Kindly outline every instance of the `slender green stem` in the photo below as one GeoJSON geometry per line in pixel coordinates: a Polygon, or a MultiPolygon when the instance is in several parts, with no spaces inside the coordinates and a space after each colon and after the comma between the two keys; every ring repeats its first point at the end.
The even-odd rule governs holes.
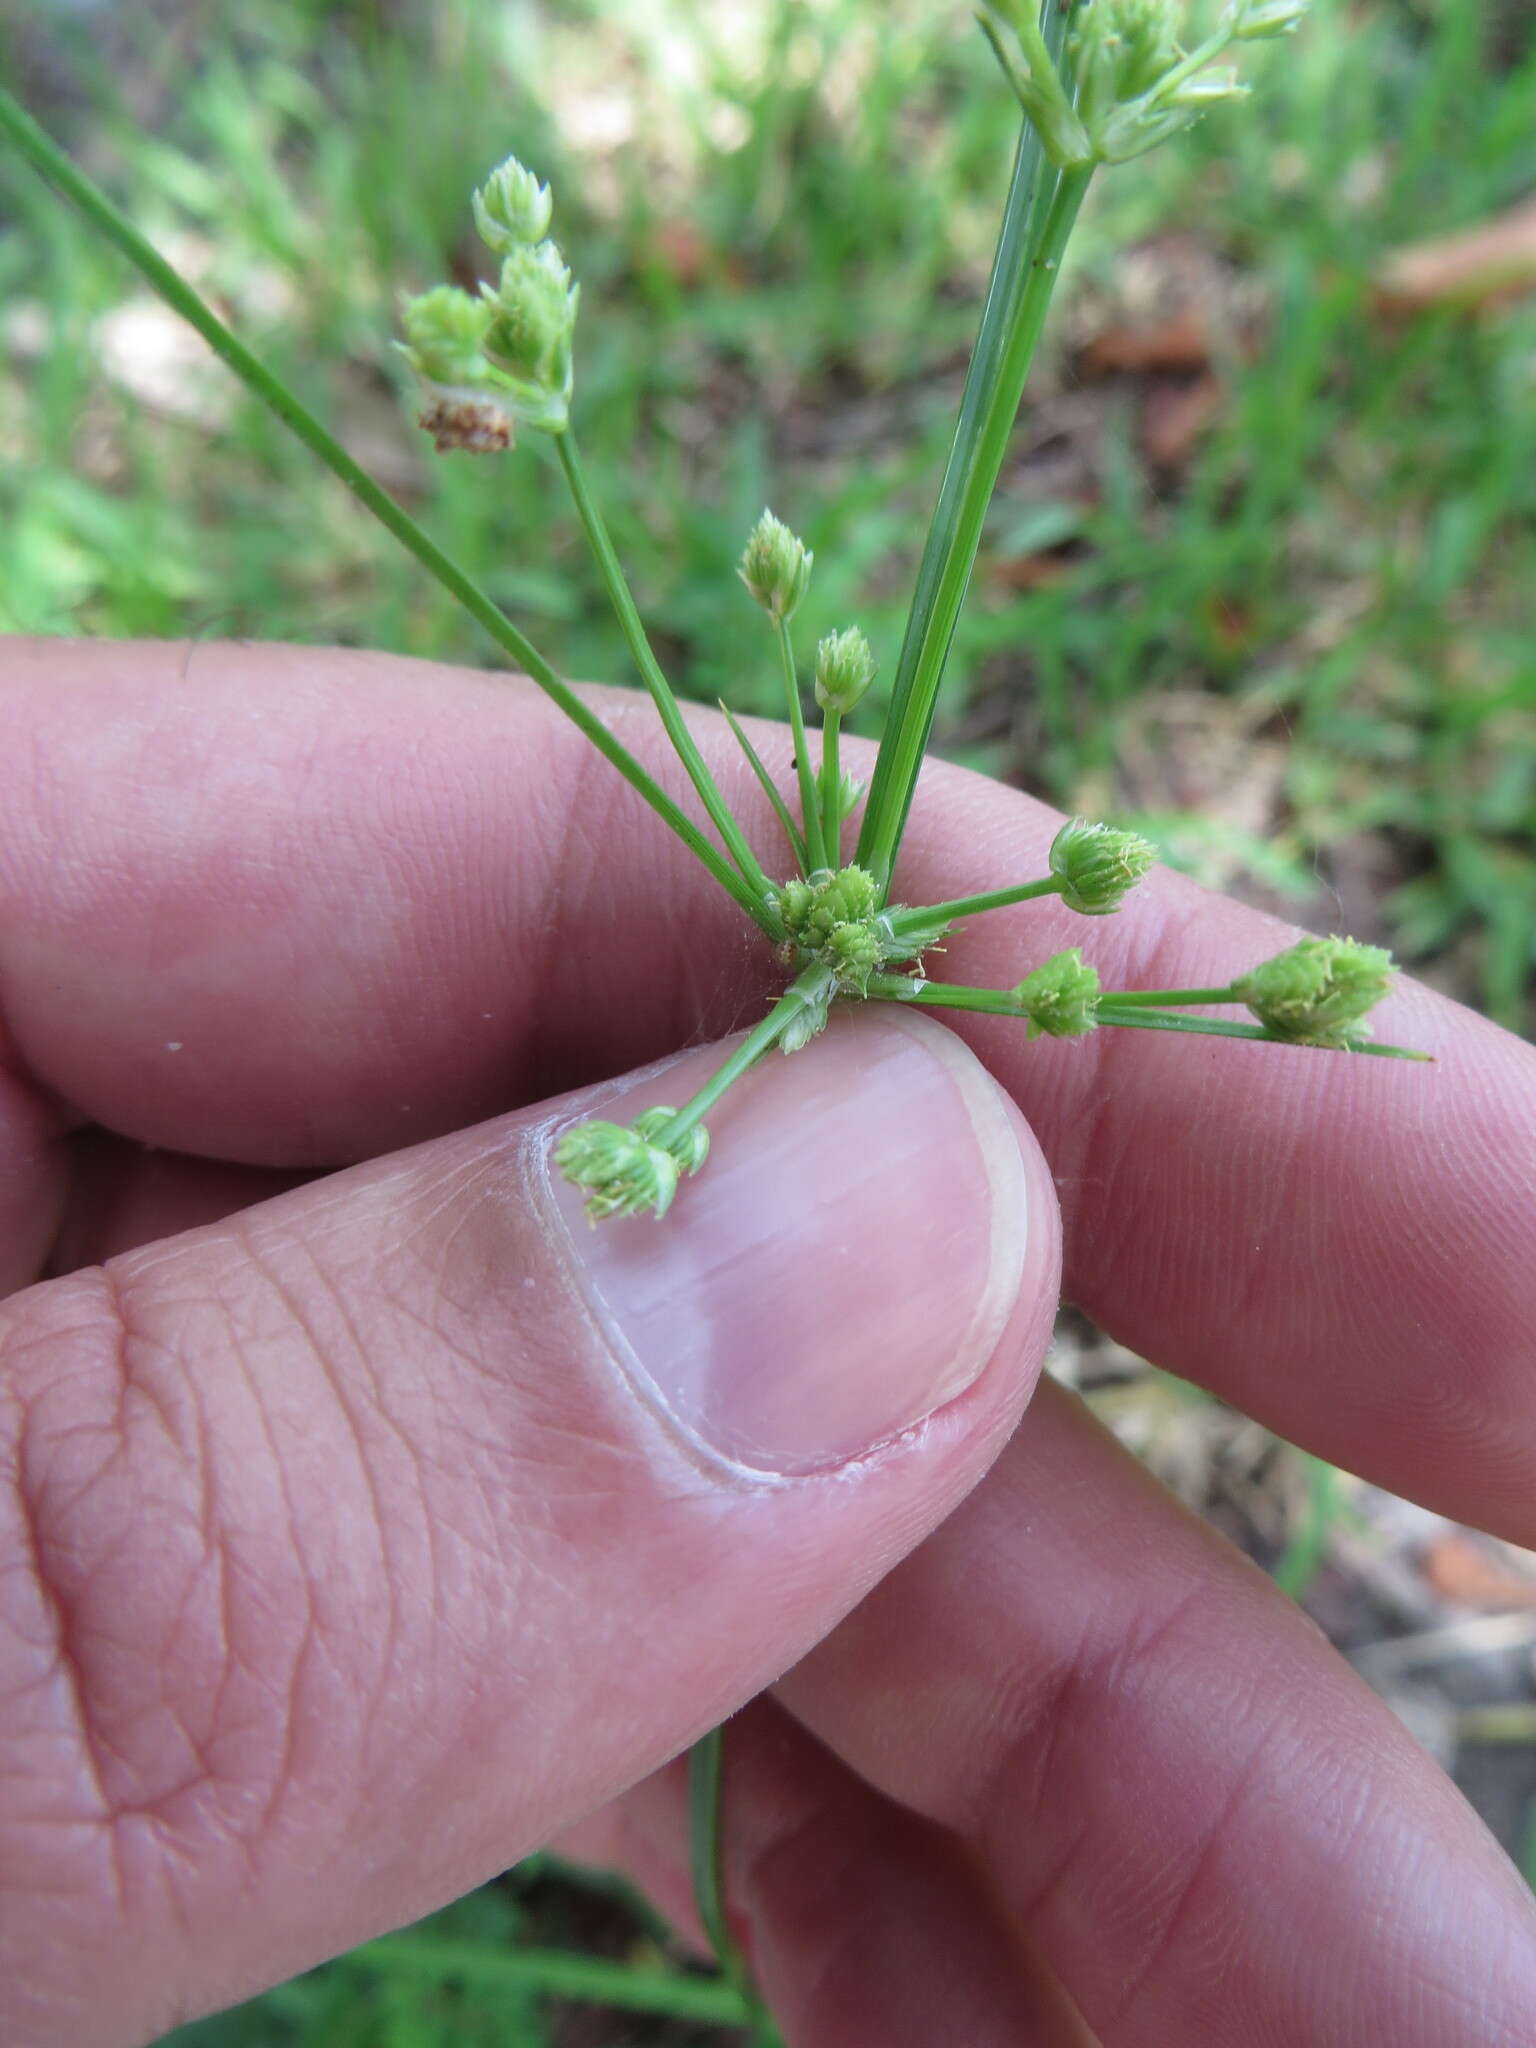
{"type": "MultiPolygon", "coordinates": [[[[1023,1014],[1016,991],[925,981],[921,977],[893,974],[871,975],[867,992],[870,997],[981,1014],[1017,1016],[1023,1014]]],[[[1258,1025],[1121,1007],[1118,999],[1102,1001],[1096,1013],[1099,1025],[1181,1032],[1291,1045],[1300,1043],[1258,1025]]],[[[1431,1056],[1404,1048],[1367,1042],[1346,1049],[1352,1053],[1429,1062],[1431,1056]]]]}
{"type": "Polygon", "coordinates": [[[725,847],[758,896],[769,887],[769,881],[728,806],[684,720],[675,695],[656,658],[602,516],[589,487],[574,432],[568,428],[553,436],[572,498],[626,641],[667,733],[725,847]]]}
{"type": "Polygon", "coordinates": [[[924,1006],[987,1014],[1019,1017],[1023,1013],[1015,991],[927,981],[920,976],[876,973],[869,977],[867,993],[871,998],[917,1003],[924,1006]]]}
{"type": "Polygon", "coordinates": [[[1118,1008],[1135,1007],[1176,1007],[1186,1005],[1234,1003],[1242,1000],[1229,985],[1222,988],[1207,988],[1163,990],[1106,991],[1102,1000],[1118,1008]]]}
{"type": "Polygon", "coordinates": [[[1101,1002],[1097,1015],[1100,1024],[1234,1038],[1320,1050],[1344,1050],[1352,1054],[1361,1054],[1433,1064],[1433,1056],[1416,1050],[1367,1041],[1344,1048],[1315,1047],[1258,1025],[1249,1025],[1232,1021],[1121,1007],[1117,1003],[1101,1002]]]}
{"type": "Polygon", "coordinates": [[[381,488],[275,374],[224,325],[200,296],[4,89],[0,87],[0,131],[35,170],[56,187],[202,337],[250,391],[316,456],[545,692],[621,774],[738,903],[770,936],[782,937],[767,906],[485,592],[437,545],[397,502],[381,488]]]}
{"type": "Polygon", "coordinates": [[[865,820],[861,859],[886,893],[927,746],[945,667],[979,545],[985,516],[1007,448],[1031,362],[1059,272],[1060,261],[1092,175],[1092,166],[1059,173],[1038,239],[1029,237],[1024,279],[990,388],[986,391],[969,445],[956,451],[965,462],[954,504],[954,522],[931,608],[921,622],[920,636],[911,664],[912,681],[904,697],[891,705],[890,754],[883,740],[865,820]]]}
{"type": "Polygon", "coordinates": [[[832,971],[816,963],[804,970],[717,1071],[657,1134],[656,1143],[670,1146],[692,1129],[742,1075],[781,1039],[802,1010],[822,1007],[833,981],[832,971]]]}
{"type": "Polygon", "coordinates": [[[695,1742],[689,1756],[689,1830],[691,1866],[695,1903],[725,1980],[744,2005],[753,2043],[772,2043],[778,2039],[730,1927],[723,1868],[722,1792],[725,1729],[719,1726],[695,1742]]]}
{"type": "Polygon", "coordinates": [[[841,714],[834,708],[827,708],[823,720],[823,747],[820,773],[823,814],[823,832],[827,865],[835,870],[841,867],[842,811],[841,807],[840,732],[841,714]]]}
{"type": "Polygon", "coordinates": [[[927,906],[904,906],[892,912],[892,925],[898,933],[907,925],[927,925],[938,919],[957,919],[1047,896],[1059,894],[1064,884],[1059,877],[1051,876],[1034,882],[927,906]]]}
{"type": "Polygon", "coordinates": [[[826,859],[814,772],[811,765],[792,638],[788,621],[780,618],[777,625],[788,711],[795,751],[795,760],[808,857],[813,869],[826,867],[826,859]]]}
{"type": "Polygon", "coordinates": [[[788,839],[792,855],[803,874],[809,871],[808,856],[804,838],[778,787],[751,741],[728,706],[721,699],[720,708],[764,791],[788,839]]]}

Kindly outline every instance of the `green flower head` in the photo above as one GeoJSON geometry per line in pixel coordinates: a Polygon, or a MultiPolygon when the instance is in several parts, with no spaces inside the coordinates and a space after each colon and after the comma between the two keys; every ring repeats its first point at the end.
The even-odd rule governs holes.
{"type": "Polygon", "coordinates": [[[450,388],[483,389],[492,371],[483,349],[493,318],[492,309],[482,300],[446,283],[406,302],[402,318],[405,335],[404,352],[413,369],[429,383],[450,388]]]}
{"type": "Polygon", "coordinates": [[[496,288],[481,287],[493,312],[486,345],[492,356],[511,376],[555,398],[568,398],[571,382],[571,350],[579,293],[555,243],[544,241],[535,247],[517,246],[505,258],[496,288]]]}
{"type": "Polygon", "coordinates": [[[556,1164],[565,1180],[589,1192],[585,1211],[593,1222],[652,1211],[659,1218],[665,1215],[675,1195],[679,1178],[679,1165],[672,1153],[634,1129],[597,1119],[573,1128],[560,1139],[555,1151],[556,1164]]]}
{"type": "Polygon", "coordinates": [[[809,951],[822,947],[835,926],[872,921],[878,904],[878,890],[872,875],[854,864],[836,871],[819,870],[808,879],[793,878],[780,893],[780,910],[788,934],[809,951]]]}
{"type": "Polygon", "coordinates": [[[815,669],[815,696],[822,709],[844,715],[851,713],[867,690],[876,672],[876,663],[866,635],[856,626],[827,636],[817,644],[815,669]]]}
{"type": "Polygon", "coordinates": [[[1178,36],[1180,9],[1172,0],[1091,0],[1091,5],[1074,10],[1069,49],[1079,87],[1079,108],[1088,125],[1117,105],[1143,96],[1170,72],[1181,56],[1178,36]]]}
{"type": "Polygon", "coordinates": [[[1022,1015],[1028,1020],[1028,1036],[1049,1035],[1057,1038],[1083,1035],[1095,1028],[1101,980],[1095,968],[1084,963],[1078,948],[1056,954],[1026,977],[1014,991],[1022,1015]]]}
{"type": "Polygon", "coordinates": [[[769,510],[765,509],[752,533],[739,563],[738,574],[753,597],[778,622],[789,620],[806,592],[814,557],[794,533],[769,510]]]}
{"type": "MultiPolygon", "coordinates": [[[[703,1124],[694,1124],[675,1140],[665,1145],[681,1171],[690,1175],[697,1173],[705,1163],[709,1150],[709,1135],[703,1124]]],[[[634,1128],[639,1135],[650,1143],[660,1143],[667,1126],[678,1116],[677,1108],[667,1105],[658,1105],[642,1113],[636,1120],[634,1128]]]]}
{"type": "Polygon", "coordinates": [[[1075,818],[1060,829],[1049,852],[1050,871],[1060,879],[1062,900],[1074,910],[1087,915],[1104,915],[1118,910],[1128,892],[1156,862],[1155,849],[1136,833],[1075,818]]]}
{"type": "Polygon", "coordinates": [[[552,217],[552,202],[549,188],[515,157],[508,157],[472,196],[473,215],[483,240],[496,254],[505,255],[519,245],[537,245],[547,235],[552,217]]]}
{"type": "Polygon", "coordinates": [[[1363,1019],[1388,992],[1393,981],[1393,964],[1389,952],[1348,938],[1306,938],[1267,961],[1233,983],[1233,993],[1268,1030],[1293,1042],[1344,1050],[1369,1040],[1373,1033],[1363,1019]]]}

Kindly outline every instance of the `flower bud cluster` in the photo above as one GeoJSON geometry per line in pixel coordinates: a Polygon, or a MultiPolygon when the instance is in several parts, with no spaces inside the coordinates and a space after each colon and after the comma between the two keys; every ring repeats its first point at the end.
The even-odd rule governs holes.
{"type": "Polygon", "coordinates": [[[573,380],[573,335],[580,293],[555,243],[546,238],[552,207],[549,189],[514,158],[507,159],[472,197],[476,222],[483,239],[502,260],[497,284],[482,284],[478,297],[444,284],[407,303],[403,316],[406,358],[431,389],[432,402],[422,421],[438,434],[440,446],[509,446],[514,422],[557,433],[567,425],[573,380]],[[461,416],[473,418],[479,438],[455,438],[453,422],[461,416]],[[500,443],[486,436],[493,416],[504,422],[500,443]]]}
{"type": "Polygon", "coordinates": [[[739,564],[738,574],[752,596],[779,624],[788,620],[797,608],[808,586],[814,557],[794,533],[770,511],[765,509],[752,532],[739,564]]]}
{"type": "Polygon", "coordinates": [[[1368,1041],[1373,1035],[1364,1018],[1390,990],[1394,967],[1388,951],[1346,938],[1305,938],[1232,983],[1233,993],[1267,1029],[1293,1042],[1335,1049],[1349,1049],[1368,1041]]]}
{"type": "Polygon", "coordinates": [[[817,645],[815,670],[815,695],[821,710],[846,716],[852,712],[867,691],[876,673],[876,662],[866,636],[857,626],[825,636],[817,645]]]}
{"type": "Polygon", "coordinates": [[[551,190],[515,158],[508,158],[472,196],[473,216],[482,239],[494,253],[505,255],[517,247],[538,245],[547,236],[553,215],[551,190]]]}
{"type": "Polygon", "coordinates": [[[1272,38],[1293,32],[1306,12],[1307,0],[1227,0],[1213,33],[1187,54],[1178,39],[1184,10],[1181,0],[1082,0],[1074,7],[1060,66],[1052,60],[1040,30],[1038,0],[983,0],[983,23],[1016,94],[1052,161],[1063,168],[1122,162],[1144,152],[1190,124],[1212,104],[1246,97],[1247,90],[1230,68],[1208,68],[1230,43],[1272,38]]]}
{"type": "Polygon", "coordinates": [[[1062,827],[1053,841],[1048,856],[1051,873],[1059,879],[1059,894],[1068,907],[1084,915],[1104,915],[1118,910],[1128,892],[1156,862],[1155,849],[1137,833],[1075,818],[1062,827]]]}
{"type": "Polygon", "coordinates": [[[913,958],[925,945],[932,945],[947,927],[943,922],[917,932],[905,928],[898,936],[891,915],[879,908],[879,893],[872,874],[853,864],[836,871],[819,870],[807,878],[793,878],[779,891],[777,904],[789,940],[799,957],[819,961],[832,970],[836,992],[866,995],[870,976],[880,966],[913,958]]]}
{"type": "Polygon", "coordinates": [[[1095,1029],[1101,984],[1097,969],[1083,962],[1080,950],[1073,948],[1053,956],[1021,981],[1013,992],[1022,1015],[1028,1020],[1028,1038],[1044,1035],[1067,1037],[1083,1035],[1095,1029]]]}
{"type": "Polygon", "coordinates": [[[682,1174],[696,1174],[705,1162],[710,1144],[704,1126],[696,1123],[671,1144],[661,1142],[662,1134],[678,1112],[664,1104],[643,1112],[631,1128],[599,1119],[574,1127],[561,1138],[555,1151],[556,1166],[567,1181],[590,1192],[585,1211],[593,1222],[651,1211],[660,1219],[670,1207],[682,1174]]]}

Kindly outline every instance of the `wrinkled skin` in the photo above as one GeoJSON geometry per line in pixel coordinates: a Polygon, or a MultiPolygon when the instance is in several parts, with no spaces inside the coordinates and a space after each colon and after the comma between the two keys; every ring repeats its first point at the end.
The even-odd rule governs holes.
{"type": "MultiPolygon", "coordinates": [[[[1120,1338],[1326,1457],[1465,1521],[1536,1544],[1536,1056],[1496,1028],[1409,984],[1382,1011],[1382,1033],[1436,1053],[1436,1067],[1125,1033],[1054,1045],[985,1019],[962,1033],[1030,1125],[1030,1247],[1008,1327],[970,1390],[855,1471],[752,1492],[669,1466],[617,1392],[531,1218],[495,1165],[528,1106],[751,1020],[773,968],[713,886],[531,689],[358,653],[15,642],[0,645],[0,1420],[0,2037],[12,2048],[132,2044],[421,1913],[550,1838],[629,1868],[688,1923],[678,1748],[756,1694],[731,1741],[729,1881],[744,1940],[793,2048],[1101,2042],[1109,2048],[1518,2048],[1536,2031],[1536,1918],[1518,1877],[1452,1789],[1287,1601],[1152,1483],[1065,1393],[1036,1381],[1055,1295],[1059,1198],[1066,1291],[1120,1338]]],[[[1211,984],[1286,943],[1274,924],[1161,873],[1091,932],[1054,902],[983,920],[949,942],[945,975],[1001,985],[1062,946],[1083,943],[1111,986],[1211,984]]],[[[930,768],[900,873],[910,901],[1038,875],[1057,819],[1013,792],[930,768]]],[[[773,830],[716,720],[698,733],[760,847],[773,830]]],[[[604,692],[603,711],[648,761],[663,759],[647,706],[604,692]]]]}

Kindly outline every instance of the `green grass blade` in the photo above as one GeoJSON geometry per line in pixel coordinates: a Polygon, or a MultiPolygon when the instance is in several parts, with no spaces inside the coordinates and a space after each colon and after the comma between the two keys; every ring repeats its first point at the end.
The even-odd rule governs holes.
{"type": "Polygon", "coordinates": [[[811,764],[798,676],[789,621],[780,618],[777,628],[784,678],[787,711],[794,741],[795,761],[802,810],[804,835],[812,868],[821,869],[826,863],[815,777],[811,764]]]}
{"type": "Polygon", "coordinates": [[[767,797],[787,837],[793,857],[802,873],[809,873],[808,855],[805,841],[781,792],[751,741],[728,706],[721,699],[720,708],[767,797]]]}
{"type": "MultiPolygon", "coordinates": [[[[1026,121],[1021,131],[983,315],[967,377],[956,430],[923,553],[855,858],[887,888],[931,726],[940,682],[980,537],[981,523],[997,475],[991,454],[1000,465],[1027,372],[1031,341],[1020,367],[1017,346],[1027,287],[1040,275],[1048,298],[1052,275],[1031,270],[1061,178],[1045,160],[1038,136],[1026,121]]],[[[1044,0],[1040,27],[1053,57],[1059,55],[1066,28],[1062,0],[1044,0]]]]}
{"type": "Polygon", "coordinates": [[[692,1877],[699,1914],[726,1979],[735,1990],[746,2010],[753,2043],[769,2048],[778,2038],[730,1930],[722,1867],[722,1801],[724,1728],[718,1726],[695,1743],[689,1755],[689,1834],[692,1877]]]}
{"type": "Polygon", "coordinates": [[[769,880],[738,825],[688,729],[674,693],[657,660],[600,511],[591,492],[573,432],[568,429],[554,437],[574,503],[629,649],[671,741],[726,849],[758,898],[769,888],[769,880]]]}
{"type": "Polygon", "coordinates": [[[500,1988],[536,1989],[554,1996],[727,2026],[748,2024],[750,2016],[745,1999],[730,1983],[675,1972],[636,1968],[573,1952],[530,1947],[495,1948],[472,1941],[404,1934],[369,1943],[337,1959],[342,1966],[378,1977],[403,1976],[439,1983],[452,1980],[494,1991],[500,1988]]]}

